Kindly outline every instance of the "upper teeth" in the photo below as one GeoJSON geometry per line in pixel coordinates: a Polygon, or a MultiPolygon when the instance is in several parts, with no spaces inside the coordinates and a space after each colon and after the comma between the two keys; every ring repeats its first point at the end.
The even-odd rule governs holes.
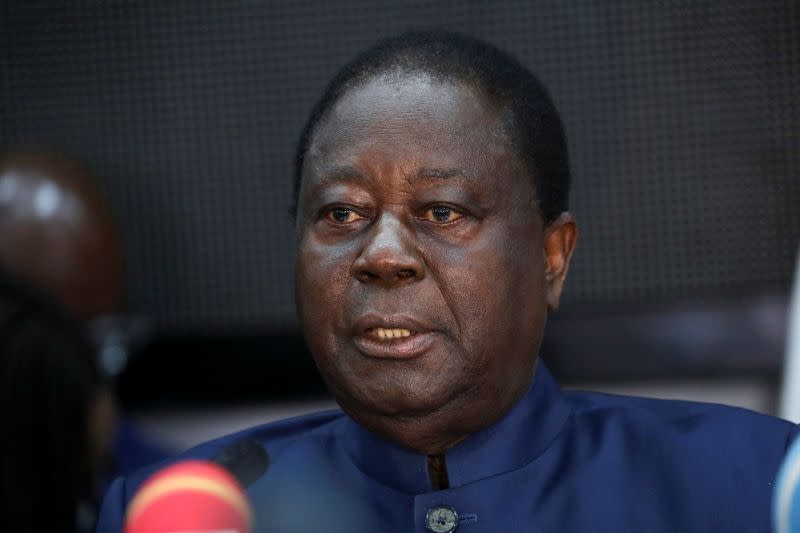
{"type": "Polygon", "coordinates": [[[406,337],[411,336],[411,331],[407,329],[401,328],[379,328],[374,329],[380,339],[390,339],[395,338],[406,337]]]}

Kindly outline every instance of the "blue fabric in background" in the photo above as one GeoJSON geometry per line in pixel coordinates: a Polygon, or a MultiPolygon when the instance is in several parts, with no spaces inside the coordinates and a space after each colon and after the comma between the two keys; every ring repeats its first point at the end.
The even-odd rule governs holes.
{"type": "Polygon", "coordinates": [[[156,442],[144,436],[137,428],[134,422],[123,414],[117,424],[117,428],[113,444],[114,477],[129,475],[145,467],[165,460],[176,453],[177,451],[161,443],[156,442]]]}

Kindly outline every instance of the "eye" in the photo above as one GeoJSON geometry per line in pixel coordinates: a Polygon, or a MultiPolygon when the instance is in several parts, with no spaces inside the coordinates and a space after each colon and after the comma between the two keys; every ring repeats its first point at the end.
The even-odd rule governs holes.
{"type": "Polygon", "coordinates": [[[463,214],[448,206],[442,205],[439,205],[428,208],[424,213],[423,218],[428,221],[443,224],[453,222],[463,217],[463,214]]]}
{"type": "Polygon", "coordinates": [[[326,212],[325,217],[330,222],[337,224],[345,224],[354,222],[364,218],[350,208],[344,207],[333,207],[326,212]]]}

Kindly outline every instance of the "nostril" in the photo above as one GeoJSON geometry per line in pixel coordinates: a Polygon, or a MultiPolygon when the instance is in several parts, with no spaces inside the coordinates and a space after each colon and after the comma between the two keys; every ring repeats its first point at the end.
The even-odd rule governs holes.
{"type": "Polygon", "coordinates": [[[359,272],[357,277],[363,282],[368,282],[373,281],[378,279],[379,277],[378,275],[369,271],[363,271],[359,272]]]}
{"type": "Polygon", "coordinates": [[[416,276],[416,272],[412,269],[402,269],[397,272],[397,275],[398,279],[405,279],[412,278],[416,276]]]}

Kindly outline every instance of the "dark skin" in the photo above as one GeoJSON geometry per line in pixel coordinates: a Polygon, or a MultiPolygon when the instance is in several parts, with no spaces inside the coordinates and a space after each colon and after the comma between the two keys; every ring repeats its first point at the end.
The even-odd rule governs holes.
{"type": "Polygon", "coordinates": [[[28,149],[6,154],[0,161],[0,264],[6,269],[51,293],[75,316],[87,320],[118,312],[123,295],[124,275],[121,239],[104,199],[95,188],[92,178],[83,167],[68,158],[44,150],[28,149]]]}
{"type": "Polygon", "coordinates": [[[299,250],[296,267],[296,293],[299,316],[317,365],[343,409],[366,428],[419,453],[437,455],[501,418],[530,386],[548,310],[556,309],[577,237],[577,225],[567,212],[546,226],[538,209],[531,175],[505,133],[504,111],[466,83],[435,80],[424,74],[400,73],[368,80],[344,94],[314,134],[304,165],[298,207],[299,250]]]}

